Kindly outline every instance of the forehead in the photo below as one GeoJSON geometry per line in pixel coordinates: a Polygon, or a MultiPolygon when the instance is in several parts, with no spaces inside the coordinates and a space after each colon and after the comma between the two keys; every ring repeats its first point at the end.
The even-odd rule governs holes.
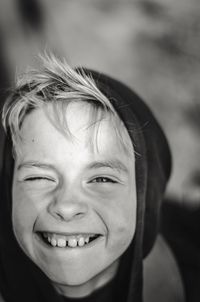
{"type": "Polygon", "coordinates": [[[91,110],[92,106],[87,103],[81,102],[75,102],[69,104],[66,111],[59,114],[59,120],[55,116],[54,107],[50,106],[47,112],[47,108],[39,108],[34,110],[26,116],[22,125],[20,135],[22,139],[17,146],[24,153],[39,149],[51,152],[51,149],[58,149],[64,145],[69,151],[69,148],[79,148],[75,151],[83,152],[83,149],[90,149],[90,152],[96,152],[109,155],[116,151],[124,153],[124,149],[133,155],[133,146],[127,131],[120,120],[120,119],[107,112],[102,113],[102,109],[98,111],[91,110]]]}

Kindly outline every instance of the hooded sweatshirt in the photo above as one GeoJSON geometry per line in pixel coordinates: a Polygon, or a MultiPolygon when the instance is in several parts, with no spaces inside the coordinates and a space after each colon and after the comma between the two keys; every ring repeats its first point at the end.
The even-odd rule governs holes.
{"type": "MultiPolygon", "coordinates": [[[[154,243],[158,230],[160,205],[163,195],[171,170],[171,159],[169,147],[164,134],[152,113],[148,107],[137,94],[120,82],[100,73],[89,70],[84,70],[85,73],[91,76],[100,90],[111,102],[122,121],[127,129],[134,146],[136,157],[135,167],[136,171],[137,203],[137,212],[136,231],[133,239],[130,245],[120,259],[120,264],[116,276],[109,284],[93,293],[87,300],[79,299],[81,301],[99,301],[142,302],[143,260],[149,253],[154,243]]],[[[0,180],[1,184],[0,193],[0,291],[3,297],[6,302],[37,302],[52,302],[73,301],[59,295],[55,290],[47,277],[23,252],[16,241],[12,228],[11,214],[12,210],[11,195],[12,179],[14,163],[12,156],[12,144],[9,136],[5,139],[3,161],[3,167],[0,180]]],[[[81,74],[82,69],[78,70],[81,74]]]]}

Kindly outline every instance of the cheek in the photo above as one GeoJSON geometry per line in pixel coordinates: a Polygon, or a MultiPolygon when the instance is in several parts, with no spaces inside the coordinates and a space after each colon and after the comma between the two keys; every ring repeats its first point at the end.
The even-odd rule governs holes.
{"type": "Polygon", "coordinates": [[[121,245],[126,245],[130,243],[133,238],[135,233],[136,221],[136,199],[132,197],[131,199],[128,195],[126,200],[125,197],[122,203],[120,201],[120,206],[116,209],[112,224],[113,228],[113,229],[117,230],[115,232],[116,238],[119,238],[119,241],[123,244],[121,245]]]}
{"type": "Polygon", "coordinates": [[[107,249],[109,252],[110,256],[116,258],[120,258],[123,253],[127,250],[133,239],[135,234],[136,224],[136,200],[129,197],[129,200],[117,200],[116,199],[117,203],[114,207],[113,206],[114,210],[110,212],[110,216],[108,222],[108,230],[107,249]]]}
{"type": "Polygon", "coordinates": [[[20,186],[18,186],[14,184],[13,186],[12,193],[12,218],[13,228],[15,232],[19,233],[23,233],[29,231],[27,230],[32,231],[34,223],[37,218],[38,214],[41,210],[38,206],[36,202],[35,203],[36,196],[31,196],[20,186]]]}
{"type": "Polygon", "coordinates": [[[136,213],[137,209],[136,194],[134,189],[123,189],[114,193],[110,198],[101,200],[99,210],[100,215],[102,216],[107,227],[108,233],[108,246],[117,248],[116,247],[122,250],[128,246],[134,237],[136,224],[136,213]]]}

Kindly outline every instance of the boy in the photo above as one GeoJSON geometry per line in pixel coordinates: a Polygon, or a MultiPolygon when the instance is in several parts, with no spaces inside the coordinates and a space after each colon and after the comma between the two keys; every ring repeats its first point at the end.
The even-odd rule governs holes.
{"type": "Polygon", "coordinates": [[[3,123],[8,135],[5,150],[4,166],[1,182],[1,251],[0,288],[5,301],[142,301],[142,259],[149,253],[156,236],[160,203],[171,168],[171,162],[169,148],[162,131],[152,114],[142,100],[124,85],[106,76],[92,71],[80,69],[75,70],[51,55],[44,58],[42,71],[30,72],[20,81],[4,107],[3,114],[3,123]]]}

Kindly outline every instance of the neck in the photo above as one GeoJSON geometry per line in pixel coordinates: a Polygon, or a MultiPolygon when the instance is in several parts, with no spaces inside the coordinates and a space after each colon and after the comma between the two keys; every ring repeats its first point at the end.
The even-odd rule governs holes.
{"type": "Polygon", "coordinates": [[[73,298],[82,298],[88,296],[98,289],[102,287],[112,280],[115,276],[117,271],[118,265],[118,261],[114,263],[108,268],[104,271],[99,274],[86,282],[82,284],[76,285],[70,285],[60,284],[54,283],[54,286],[58,293],[66,297],[73,298]]]}

